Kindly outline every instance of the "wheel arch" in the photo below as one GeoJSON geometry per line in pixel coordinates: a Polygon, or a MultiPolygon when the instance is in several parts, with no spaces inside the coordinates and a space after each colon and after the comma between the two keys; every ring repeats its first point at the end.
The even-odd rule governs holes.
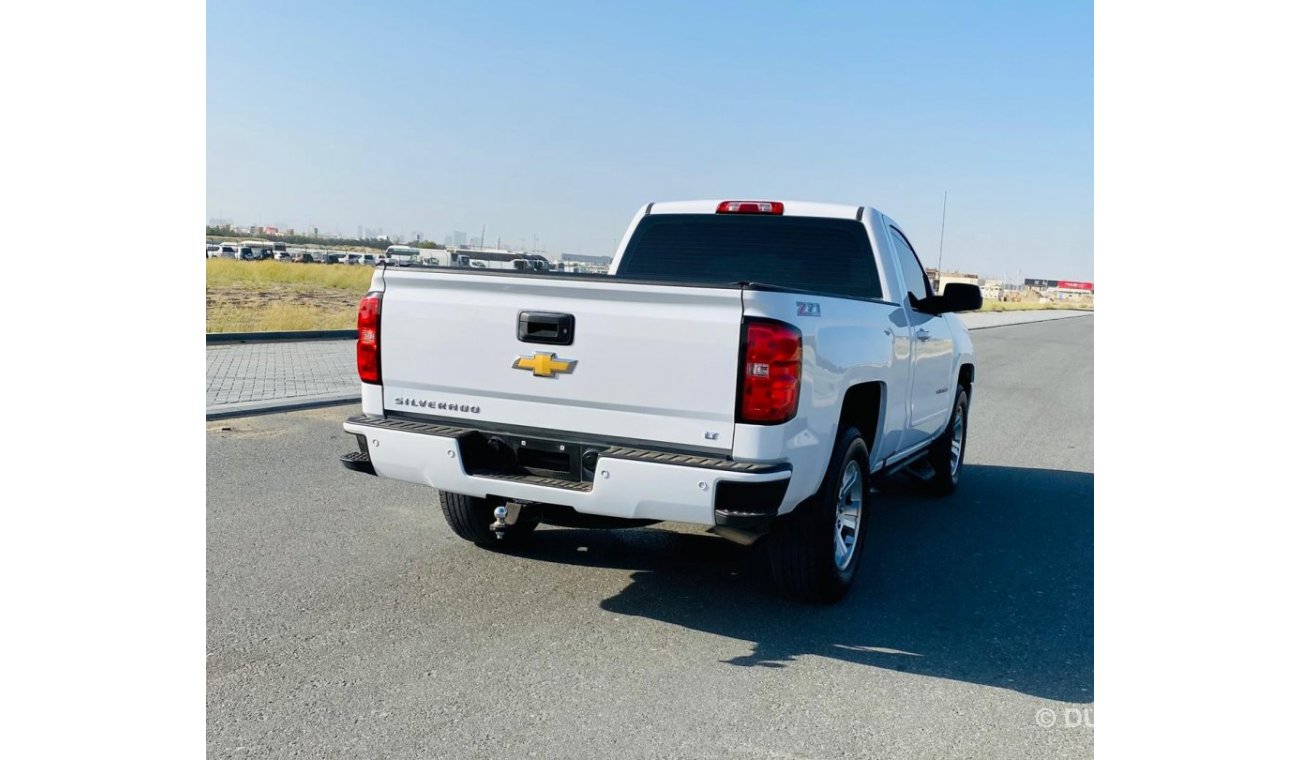
{"type": "Polygon", "coordinates": [[[842,402],[837,431],[842,430],[848,425],[854,425],[861,432],[868,451],[868,468],[872,466],[878,442],[882,440],[888,391],[883,381],[869,381],[850,386],[846,391],[842,402]]]}
{"type": "Polygon", "coordinates": [[[957,379],[957,384],[966,390],[969,397],[973,389],[973,385],[975,376],[975,368],[973,363],[969,362],[964,362],[959,367],[957,379]]]}

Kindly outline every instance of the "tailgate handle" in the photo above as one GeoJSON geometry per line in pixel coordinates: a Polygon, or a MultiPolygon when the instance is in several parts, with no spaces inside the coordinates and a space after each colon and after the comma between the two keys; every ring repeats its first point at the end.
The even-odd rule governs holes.
{"type": "Polygon", "coordinates": [[[575,321],[572,314],[521,311],[518,316],[518,339],[523,342],[559,345],[572,345],[575,321]]]}

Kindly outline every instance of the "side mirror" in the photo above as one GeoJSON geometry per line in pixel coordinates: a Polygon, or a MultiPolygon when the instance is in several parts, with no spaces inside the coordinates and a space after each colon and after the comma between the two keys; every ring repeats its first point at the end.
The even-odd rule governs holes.
{"type": "Polygon", "coordinates": [[[947,312],[976,311],[982,307],[983,297],[979,286],[967,283],[950,283],[945,288],[940,300],[942,301],[940,313],[947,312]]]}
{"type": "Polygon", "coordinates": [[[912,297],[913,308],[923,312],[936,315],[950,312],[977,311],[982,307],[983,301],[982,292],[977,285],[966,283],[949,283],[945,288],[943,294],[934,296],[919,300],[912,297]]]}

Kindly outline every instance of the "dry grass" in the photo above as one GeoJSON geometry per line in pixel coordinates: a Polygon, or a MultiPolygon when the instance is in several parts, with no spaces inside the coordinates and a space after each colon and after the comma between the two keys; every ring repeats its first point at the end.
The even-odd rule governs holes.
{"type": "Polygon", "coordinates": [[[225,259],[208,259],[207,264],[207,332],[343,329],[355,326],[357,303],[369,287],[374,269],[364,266],[301,264],[272,261],[248,262],[225,259]]]}
{"type": "Polygon", "coordinates": [[[1058,302],[1048,303],[1026,302],[1004,302],[985,299],[981,311],[988,312],[996,312],[1042,310],[1093,310],[1092,302],[1058,302]]]}
{"type": "Polygon", "coordinates": [[[343,289],[359,294],[365,294],[374,271],[372,267],[352,265],[299,264],[269,260],[250,262],[227,259],[207,259],[207,288],[235,286],[263,287],[270,285],[296,287],[307,289],[325,288],[343,289]]]}
{"type": "Polygon", "coordinates": [[[251,309],[228,306],[209,307],[207,314],[207,332],[234,332],[342,329],[356,327],[355,306],[346,310],[321,308],[307,305],[288,303],[275,303],[256,309],[251,309]]]}

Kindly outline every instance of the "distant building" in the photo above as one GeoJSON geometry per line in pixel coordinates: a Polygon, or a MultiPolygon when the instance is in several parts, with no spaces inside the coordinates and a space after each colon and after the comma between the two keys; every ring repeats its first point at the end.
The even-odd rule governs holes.
{"type": "Polygon", "coordinates": [[[1091,282],[1026,278],[1023,283],[1028,287],[1032,287],[1041,290],[1055,291],[1063,293],[1082,294],[1093,295],[1095,285],[1091,282]]]}
{"type": "Polygon", "coordinates": [[[982,295],[986,300],[1000,300],[1007,289],[1003,281],[995,279],[985,279],[980,283],[980,287],[982,295]]]}
{"type": "Polygon", "coordinates": [[[1053,280],[1034,278],[1025,278],[1024,283],[1027,288],[1032,288],[1040,293],[1043,297],[1053,300],[1072,300],[1091,299],[1094,295],[1094,283],[1081,281],[1053,280]]]}
{"type": "Polygon", "coordinates": [[[948,284],[957,283],[979,285],[981,280],[977,274],[964,273],[952,271],[940,272],[936,269],[930,268],[925,270],[926,275],[930,282],[933,290],[937,293],[942,294],[943,290],[948,284]]]}

